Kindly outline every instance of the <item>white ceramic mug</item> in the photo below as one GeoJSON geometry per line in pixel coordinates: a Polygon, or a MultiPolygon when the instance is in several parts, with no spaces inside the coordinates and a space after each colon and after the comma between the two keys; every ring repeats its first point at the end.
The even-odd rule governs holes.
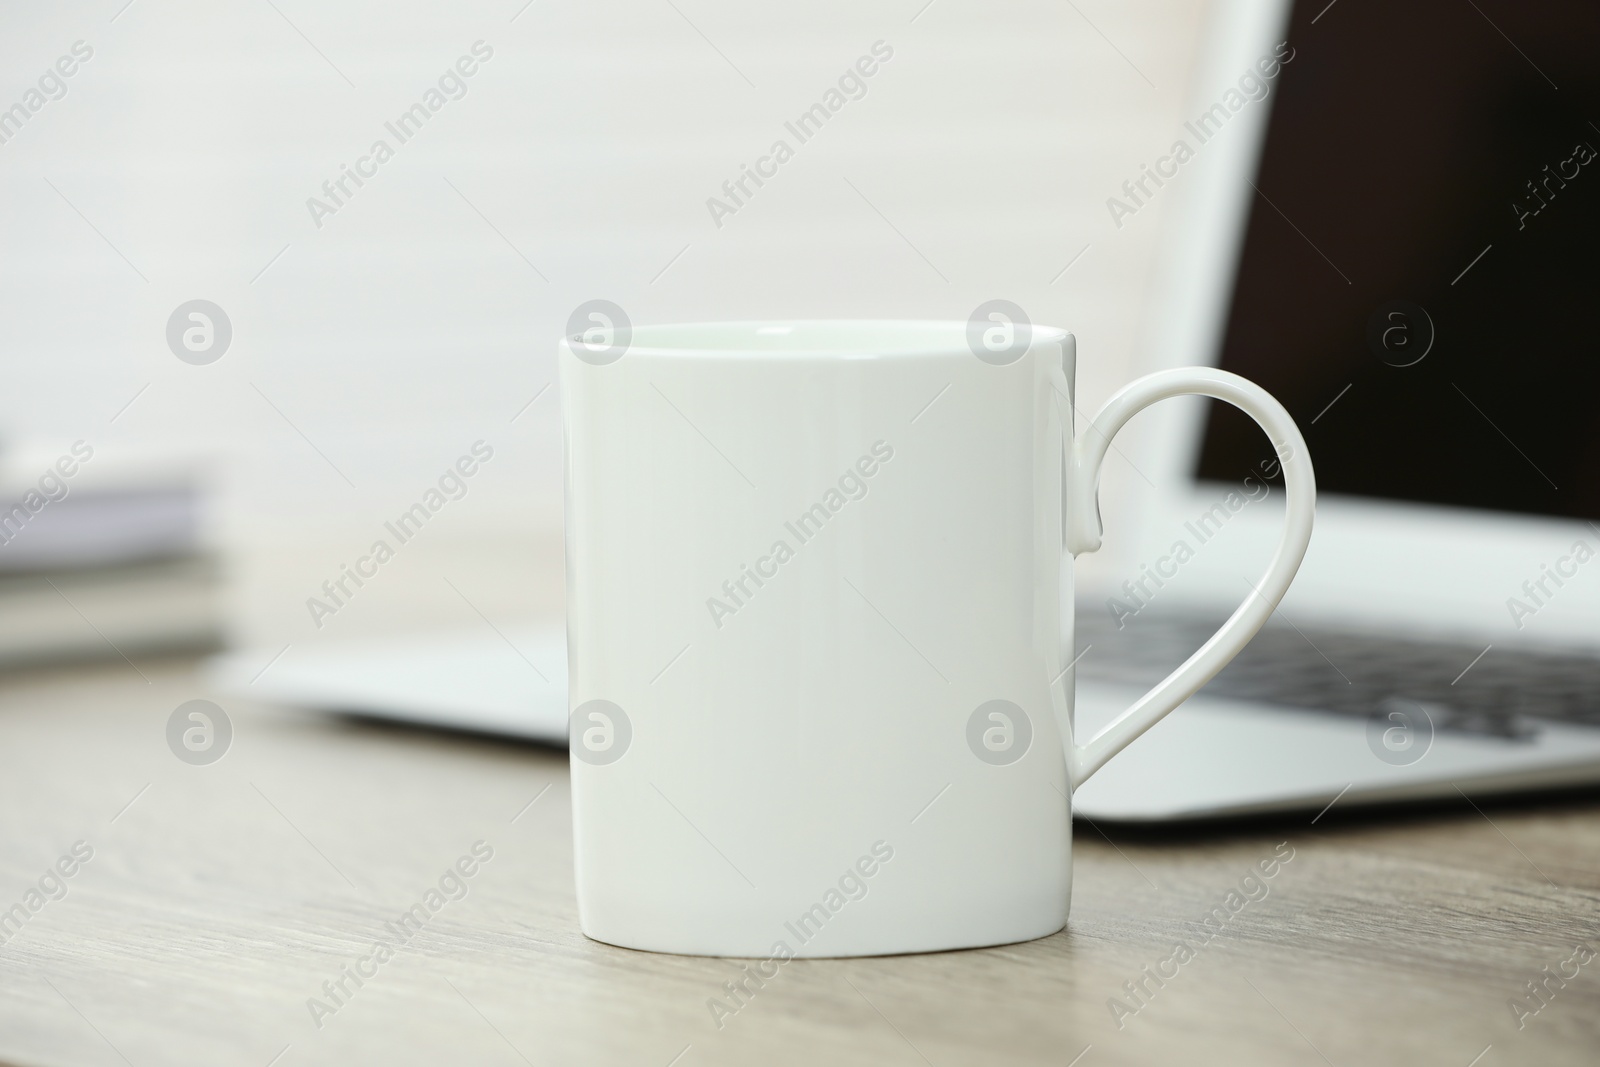
{"type": "Polygon", "coordinates": [[[1315,483],[1303,439],[1285,409],[1260,388],[1223,370],[1195,368],[1157,372],[1122,389],[1081,432],[1073,433],[1074,337],[1054,327],[981,333],[967,323],[863,321],[683,325],[597,331],[562,341],[560,374],[566,438],[566,540],[573,803],[578,904],[584,934],[612,944],[660,952],[767,958],[905,953],[1007,943],[1049,935],[1066,925],[1070,895],[1071,790],[1214,676],[1265,623],[1301,562],[1312,528],[1315,483]],[[1190,393],[1232,402],[1265,428],[1283,465],[1288,513],[1281,543],[1256,591],[1198,652],[1089,742],[1072,739],[1070,556],[1100,547],[1097,480],[1112,435],[1147,404],[1190,393]]]}

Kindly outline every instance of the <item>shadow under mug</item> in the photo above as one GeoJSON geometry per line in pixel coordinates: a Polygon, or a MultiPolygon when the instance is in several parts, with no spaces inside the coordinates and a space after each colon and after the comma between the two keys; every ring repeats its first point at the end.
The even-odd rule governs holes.
{"type": "Polygon", "coordinates": [[[1299,567],[1313,527],[1314,477],[1303,439],[1285,409],[1257,385],[1216,368],[1159,371],[1122,388],[1085,427],[1074,429],[1075,339],[1062,329],[1034,327],[998,346],[969,341],[968,323],[861,321],[673,325],[562,340],[559,363],[566,443],[566,550],[575,870],[581,928],[591,939],[644,950],[775,959],[932,951],[1023,941],[1060,931],[1069,916],[1072,789],[1216,674],[1264,624],[1299,567]],[[1100,547],[1097,479],[1112,436],[1142,407],[1187,393],[1223,399],[1255,418],[1274,443],[1285,476],[1287,520],[1275,555],[1250,597],[1194,655],[1095,737],[1079,744],[1072,733],[1071,557],[1100,547]]]}

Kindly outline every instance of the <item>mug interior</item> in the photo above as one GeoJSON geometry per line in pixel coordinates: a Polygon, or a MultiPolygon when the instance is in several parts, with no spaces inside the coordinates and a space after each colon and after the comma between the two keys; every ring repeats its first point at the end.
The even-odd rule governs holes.
{"type": "MultiPolygon", "coordinates": [[[[937,355],[971,355],[968,322],[953,320],[795,320],[676,324],[632,327],[628,351],[631,356],[828,356],[865,359],[937,355]]],[[[1064,339],[1065,329],[1034,325],[1027,328],[1031,331],[1030,344],[1064,339]]]]}

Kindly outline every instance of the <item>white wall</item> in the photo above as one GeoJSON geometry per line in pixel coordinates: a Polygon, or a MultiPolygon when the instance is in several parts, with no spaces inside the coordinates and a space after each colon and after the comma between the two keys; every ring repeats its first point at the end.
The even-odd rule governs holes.
{"type": "Polygon", "coordinates": [[[559,592],[560,434],[554,389],[510,421],[553,378],[553,340],[578,302],[601,296],[620,303],[636,322],[745,317],[966,317],[979,302],[1001,296],[1079,335],[1082,397],[1093,405],[1129,375],[1161,206],[1113,227],[1104,201],[1170,142],[1180,122],[1201,12],[1184,2],[985,5],[971,0],[753,5],[694,0],[569,4],[546,0],[433,4],[108,0],[94,4],[10,5],[0,19],[0,108],[22,99],[39,74],[81,39],[94,55],[0,150],[0,430],[7,440],[49,444],[84,437],[109,454],[159,445],[205,452],[222,466],[221,525],[237,552],[245,636],[271,642],[422,621],[406,586],[441,588],[427,558],[483,570],[474,595],[510,614],[547,609],[559,592]],[[390,586],[314,633],[302,601],[477,438],[492,442],[497,457],[433,529],[430,547],[396,563],[390,586]],[[716,227],[705,202],[880,39],[894,57],[738,214],[716,227]],[[494,57],[319,230],[305,203],[343,163],[353,163],[399,114],[480,39],[494,57]],[[179,303],[200,296],[223,306],[235,329],[231,350],[208,367],[180,363],[164,342],[166,319],[179,303]],[[496,568],[450,552],[470,543],[510,561],[496,568]]]}

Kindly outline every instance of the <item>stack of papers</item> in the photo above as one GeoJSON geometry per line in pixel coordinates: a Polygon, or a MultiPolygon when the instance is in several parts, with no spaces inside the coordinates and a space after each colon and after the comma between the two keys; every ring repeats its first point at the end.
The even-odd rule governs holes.
{"type": "Polygon", "coordinates": [[[222,581],[218,559],[202,545],[203,486],[199,470],[168,461],[116,462],[82,441],[50,452],[0,454],[0,669],[59,661],[217,648],[223,641],[222,581]]]}

